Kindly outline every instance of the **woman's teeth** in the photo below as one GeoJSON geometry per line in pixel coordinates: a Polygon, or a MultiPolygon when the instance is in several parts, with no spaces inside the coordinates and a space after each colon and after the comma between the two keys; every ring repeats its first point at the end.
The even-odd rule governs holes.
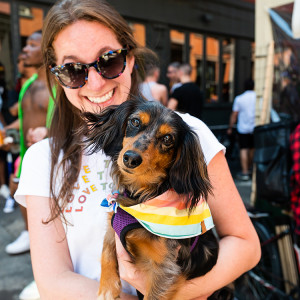
{"type": "Polygon", "coordinates": [[[112,97],[113,93],[113,90],[111,90],[111,91],[104,95],[105,96],[99,97],[88,97],[88,98],[91,102],[99,104],[100,103],[102,103],[108,100],[112,97]]]}

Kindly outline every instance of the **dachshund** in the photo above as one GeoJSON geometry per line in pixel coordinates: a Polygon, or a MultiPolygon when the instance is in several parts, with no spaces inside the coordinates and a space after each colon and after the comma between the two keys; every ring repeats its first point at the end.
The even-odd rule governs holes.
{"type": "MultiPolygon", "coordinates": [[[[199,218],[196,213],[200,203],[207,204],[205,200],[212,191],[203,154],[198,137],[194,132],[182,119],[178,114],[157,102],[137,98],[129,100],[118,106],[110,106],[98,114],[84,113],[84,117],[88,126],[88,137],[84,142],[91,154],[101,150],[112,159],[111,174],[117,191],[110,196],[116,203],[114,211],[109,214],[109,225],[105,236],[101,261],[101,275],[98,299],[118,299],[121,289],[115,243],[115,231],[117,232],[123,245],[137,268],[143,270],[145,276],[147,291],[143,299],[160,300],[178,299],[177,292],[182,284],[187,280],[206,274],[216,264],[219,247],[218,240],[205,221],[201,222],[201,226],[196,222],[203,234],[192,232],[192,236],[185,235],[184,228],[190,226],[173,226],[165,225],[161,227],[175,228],[175,238],[169,237],[170,233],[156,233],[157,224],[152,225],[153,210],[149,213],[145,213],[147,220],[137,220],[128,213],[133,206],[139,209],[138,214],[143,215],[143,210],[152,200],[167,203],[173,199],[181,204],[174,210],[184,211],[187,219],[199,218]],[[126,224],[124,219],[129,218],[126,224]],[[123,224],[125,228],[119,228],[123,224]]],[[[165,212],[169,207],[161,209],[165,212]]]]}

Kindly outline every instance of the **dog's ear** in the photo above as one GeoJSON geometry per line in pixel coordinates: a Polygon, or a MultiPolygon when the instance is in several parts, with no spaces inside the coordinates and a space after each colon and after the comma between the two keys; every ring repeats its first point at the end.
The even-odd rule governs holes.
{"type": "Polygon", "coordinates": [[[129,115],[130,115],[139,103],[139,99],[134,99],[126,101],[120,105],[116,106],[111,106],[105,109],[101,112],[96,114],[92,113],[84,113],[83,116],[87,121],[87,125],[86,135],[87,137],[84,142],[89,154],[100,151],[102,149],[106,155],[113,157],[122,149],[122,144],[129,115]]]}
{"type": "Polygon", "coordinates": [[[211,191],[211,186],[203,153],[199,141],[198,136],[191,130],[187,130],[183,137],[183,139],[179,146],[174,163],[170,169],[169,178],[171,187],[179,194],[185,195],[187,200],[187,207],[193,209],[202,196],[205,200],[211,191]]]}

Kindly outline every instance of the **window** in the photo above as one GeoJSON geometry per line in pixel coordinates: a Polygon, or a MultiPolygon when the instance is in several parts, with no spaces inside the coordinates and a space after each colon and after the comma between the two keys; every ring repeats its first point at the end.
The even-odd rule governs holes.
{"type": "Polygon", "coordinates": [[[145,46],[146,44],[146,32],[145,25],[143,24],[131,22],[129,22],[129,26],[130,26],[133,32],[133,34],[136,40],[141,46],[145,46]]]}
{"type": "Polygon", "coordinates": [[[171,30],[170,34],[171,40],[171,62],[175,61],[182,62],[187,59],[192,68],[191,80],[198,84],[205,94],[205,98],[206,102],[233,102],[234,62],[234,40],[229,38],[218,38],[196,33],[185,33],[175,30],[171,30]],[[187,40],[189,45],[184,45],[187,40]],[[189,52],[187,56],[185,50],[189,52]]]}

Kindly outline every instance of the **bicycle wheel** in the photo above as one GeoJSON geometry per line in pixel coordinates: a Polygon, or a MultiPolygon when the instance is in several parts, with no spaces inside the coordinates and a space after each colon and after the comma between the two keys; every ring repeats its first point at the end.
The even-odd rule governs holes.
{"type": "Polygon", "coordinates": [[[236,298],[243,300],[277,300],[288,299],[288,297],[282,290],[282,272],[280,263],[280,259],[276,242],[269,240],[271,239],[271,235],[268,229],[261,223],[254,221],[253,223],[259,237],[262,247],[262,254],[261,259],[256,267],[239,278],[236,282],[235,288],[236,292],[236,298]]]}

